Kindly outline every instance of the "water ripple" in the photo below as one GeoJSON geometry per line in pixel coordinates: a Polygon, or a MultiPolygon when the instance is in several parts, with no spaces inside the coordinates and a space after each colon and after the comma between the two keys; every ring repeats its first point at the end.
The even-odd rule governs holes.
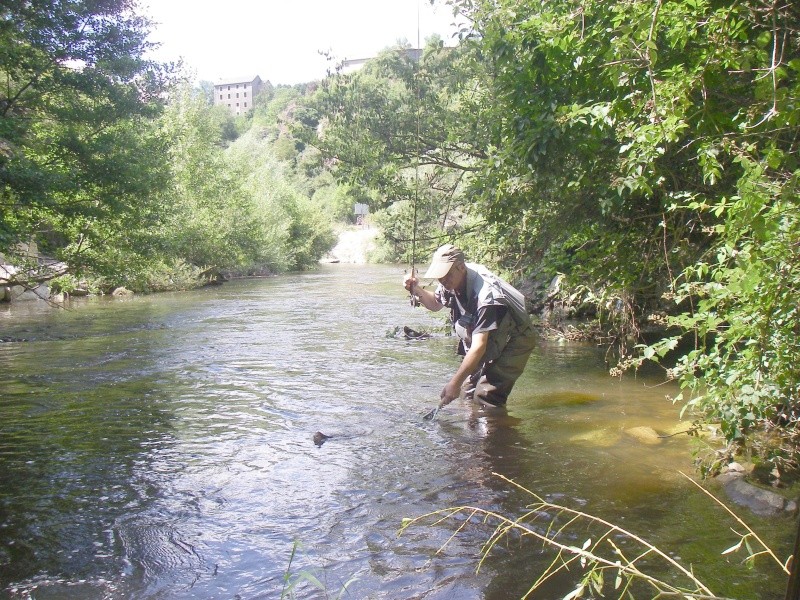
{"type": "MultiPolygon", "coordinates": [[[[476,573],[477,552],[492,529],[476,521],[451,541],[452,523],[417,527],[397,536],[401,520],[451,506],[470,505],[514,513],[531,501],[493,476],[499,471],[542,494],[622,517],[652,531],[675,528],[671,514],[688,512],[679,484],[661,475],[690,461],[684,440],[675,438],[656,449],[628,444],[613,434],[625,426],[674,426],[674,407],[638,381],[608,381],[600,353],[593,348],[541,346],[512,397],[508,417],[490,416],[461,401],[452,404],[432,423],[420,419],[436,402],[440,388],[457,366],[451,337],[412,343],[387,334],[403,324],[434,330],[442,318],[408,307],[400,285],[402,268],[338,266],[300,275],[237,282],[194,292],[137,298],[127,302],[85,301],[70,311],[34,311],[17,322],[3,321],[3,336],[32,340],[0,344],[0,573],[0,583],[9,596],[108,598],[279,598],[286,572],[312,571],[328,586],[325,593],[302,587],[302,597],[331,597],[353,578],[349,598],[504,598],[502,592],[488,592],[509,579],[503,569],[519,554],[527,574],[547,560],[537,548],[499,554],[476,573]],[[607,431],[605,447],[592,443],[596,431],[607,431]],[[331,437],[318,447],[311,438],[318,430],[331,437]]],[[[507,597],[519,597],[520,580],[507,597]]]]}

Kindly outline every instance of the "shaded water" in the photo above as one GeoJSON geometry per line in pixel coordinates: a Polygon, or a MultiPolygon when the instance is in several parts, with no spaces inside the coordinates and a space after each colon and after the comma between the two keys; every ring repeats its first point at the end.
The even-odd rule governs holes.
{"type": "MultiPolygon", "coordinates": [[[[69,312],[28,304],[0,311],[0,337],[20,339],[0,345],[0,598],[279,598],[286,575],[314,574],[326,588],[325,592],[303,583],[294,592],[301,598],[335,597],[349,581],[345,598],[518,599],[554,557],[526,539],[496,549],[476,574],[480,549],[492,529],[473,523],[436,555],[461,522],[416,526],[397,536],[402,519],[453,506],[470,505],[518,516],[532,499],[492,474],[498,472],[550,500],[606,518],[656,543],[693,567],[715,592],[738,598],[780,598],[786,582],[765,560],[757,571],[744,571],[737,556],[719,556],[737,540],[725,515],[677,472],[692,472],[690,439],[682,434],[645,445],[624,432],[645,425],[665,434],[686,428],[664,395],[676,391],[644,378],[610,379],[604,369],[602,351],[590,346],[541,342],[510,399],[508,415],[490,415],[457,400],[429,424],[419,418],[437,402],[438,391],[457,366],[451,337],[411,342],[390,335],[401,324],[431,330],[442,318],[408,306],[401,287],[401,268],[331,264],[314,273],[236,282],[194,292],[76,303],[69,312]],[[316,430],[333,436],[319,448],[311,440],[316,430]]],[[[788,556],[793,530],[792,520],[762,521],[746,515],[782,558],[788,556]]],[[[535,598],[562,598],[580,577],[577,572],[550,582],[535,598]]]]}

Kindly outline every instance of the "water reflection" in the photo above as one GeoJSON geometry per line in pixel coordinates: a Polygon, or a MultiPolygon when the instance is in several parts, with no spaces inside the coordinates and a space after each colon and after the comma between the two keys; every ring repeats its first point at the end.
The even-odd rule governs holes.
{"type": "MultiPolygon", "coordinates": [[[[402,268],[335,265],[310,274],[229,283],[218,288],[117,301],[83,301],[67,312],[28,307],[13,319],[1,312],[2,336],[27,340],[0,344],[0,595],[7,597],[142,598],[279,598],[286,573],[312,572],[327,586],[326,594],[304,586],[301,597],[335,596],[346,583],[353,598],[519,598],[552,557],[524,539],[494,551],[477,574],[475,569],[490,526],[472,522],[451,540],[459,522],[417,527],[397,536],[402,519],[466,504],[514,515],[522,512],[531,499],[493,474],[498,472],[538,494],[618,520],[685,553],[701,569],[708,563],[723,581],[739,569],[717,569],[717,553],[729,545],[725,525],[717,540],[707,530],[722,517],[674,474],[691,468],[689,439],[678,435],[649,444],[629,433],[639,427],[666,434],[678,426],[675,407],[664,399],[670,391],[647,379],[611,380],[605,373],[600,349],[542,342],[511,397],[508,410],[491,412],[460,400],[445,408],[433,423],[421,420],[456,365],[452,339],[438,335],[426,341],[402,340],[391,334],[400,324],[433,331],[442,322],[434,315],[408,308],[401,286],[402,268]],[[312,436],[319,430],[331,438],[315,446],[312,436]]],[[[758,574],[743,578],[739,588],[765,599],[783,583],[758,574]]],[[[542,597],[563,597],[574,580],[552,582],[542,597]]]]}

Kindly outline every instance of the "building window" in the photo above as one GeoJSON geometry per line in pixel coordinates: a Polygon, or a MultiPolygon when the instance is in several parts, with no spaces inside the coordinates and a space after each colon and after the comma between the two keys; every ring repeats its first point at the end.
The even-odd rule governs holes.
{"type": "Polygon", "coordinates": [[[237,91],[236,96],[237,99],[239,97],[239,93],[237,91]]]}
{"type": "Polygon", "coordinates": [[[220,94],[219,99],[222,100],[223,100],[223,94],[220,94]]]}
{"type": "Polygon", "coordinates": [[[231,95],[229,94],[227,96],[229,100],[231,97],[231,95]]]}
{"type": "Polygon", "coordinates": [[[245,90],[244,94],[244,97],[247,97],[247,92],[245,90]]]}
{"type": "Polygon", "coordinates": [[[231,86],[227,86],[227,89],[230,90],[231,88],[231,86]]]}
{"type": "Polygon", "coordinates": [[[239,107],[239,103],[236,103],[236,107],[238,108],[239,107]]]}
{"type": "Polygon", "coordinates": [[[246,109],[247,106],[247,102],[244,102],[244,106],[246,109]]]}

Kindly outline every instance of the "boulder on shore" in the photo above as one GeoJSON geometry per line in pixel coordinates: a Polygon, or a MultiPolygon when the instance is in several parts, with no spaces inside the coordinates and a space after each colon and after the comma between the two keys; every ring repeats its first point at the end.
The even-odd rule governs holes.
{"type": "Polygon", "coordinates": [[[114,297],[130,297],[134,295],[134,292],[126,288],[121,286],[113,290],[111,295],[114,297]]]}
{"type": "Polygon", "coordinates": [[[39,283],[36,287],[30,288],[20,285],[14,285],[9,287],[8,297],[10,301],[20,301],[43,300],[47,300],[50,296],[50,289],[48,285],[44,283],[39,283]]]}

